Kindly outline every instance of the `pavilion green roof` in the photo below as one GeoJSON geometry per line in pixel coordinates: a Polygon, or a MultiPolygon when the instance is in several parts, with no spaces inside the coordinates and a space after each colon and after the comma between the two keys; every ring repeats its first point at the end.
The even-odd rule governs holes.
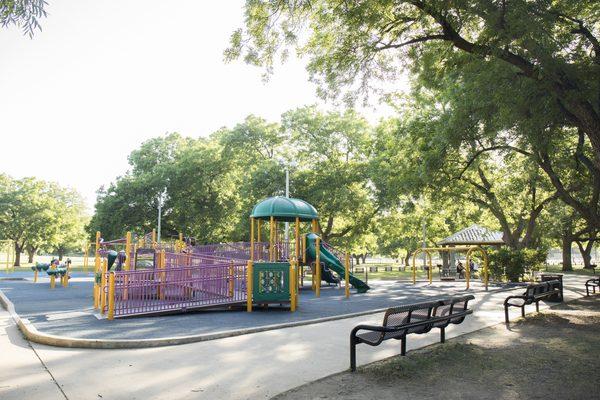
{"type": "Polygon", "coordinates": [[[288,198],[280,196],[274,196],[266,199],[257,204],[253,209],[251,214],[251,218],[267,220],[272,216],[278,221],[294,222],[297,217],[298,217],[300,221],[309,221],[319,218],[317,210],[310,204],[303,200],[295,198],[288,198]]]}

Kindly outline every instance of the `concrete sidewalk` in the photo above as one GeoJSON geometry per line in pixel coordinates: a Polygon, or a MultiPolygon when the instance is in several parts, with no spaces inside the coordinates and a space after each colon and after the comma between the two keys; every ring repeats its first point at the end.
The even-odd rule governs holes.
{"type": "Polygon", "coordinates": [[[30,344],[25,340],[7,311],[1,308],[0,310],[0,398],[4,400],[39,399],[46,399],[50,400],[59,399],[65,400],[64,396],[30,344]]]}
{"type": "MultiPolygon", "coordinates": [[[[355,325],[365,322],[381,323],[382,313],[373,315],[277,330],[179,346],[130,350],[94,350],[57,348],[32,344],[69,399],[138,399],[264,399],[297,386],[348,369],[348,344],[349,332],[355,325]]],[[[502,303],[508,292],[475,293],[474,312],[462,325],[450,327],[447,332],[448,338],[477,330],[503,321],[502,303]]],[[[399,353],[399,342],[389,341],[376,348],[358,346],[358,365],[382,359],[399,353]]],[[[565,276],[565,297],[567,301],[582,296],[585,277],[565,276]]],[[[409,337],[407,350],[418,348],[437,342],[439,337],[436,331],[422,336],[409,337]]],[[[31,399],[54,398],[34,395],[22,396],[31,399]]],[[[6,364],[12,365],[16,361],[12,356],[6,364]]],[[[516,318],[519,312],[514,310],[512,315],[516,318]]],[[[530,306],[527,311],[534,311],[536,307],[530,306]]],[[[33,373],[30,378],[39,380],[33,373]]]]}

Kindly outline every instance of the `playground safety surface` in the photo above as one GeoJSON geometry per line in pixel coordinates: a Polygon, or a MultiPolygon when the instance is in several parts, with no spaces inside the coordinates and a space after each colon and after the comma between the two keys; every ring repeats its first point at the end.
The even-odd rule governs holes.
{"type": "MultiPolygon", "coordinates": [[[[73,338],[127,340],[168,338],[198,335],[208,335],[226,332],[242,333],[246,330],[260,328],[270,329],[282,325],[309,323],[314,320],[350,317],[357,314],[375,313],[389,307],[466,293],[464,282],[435,282],[431,285],[419,281],[417,285],[404,281],[369,281],[372,288],[367,294],[353,294],[346,300],[343,288],[323,287],[320,298],[316,298],[308,288],[300,291],[299,308],[294,314],[287,309],[271,306],[267,309],[256,307],[253,313],[237,310],[202,310],[180,314],[133,317],[113,320],[99,319],[97,313],[92,307],[92,274],[74,273],[67,289],[58,285],[54,290],[50,290],[48,279],[44,278],[33,284],[30,273],[0,274],[0,288],[13,304],[20,317],[28,319],[39,332],[73,338]],[[13,278],[26,278],[21,281],[13,278]]],[[[483,284],[471,281],[471,293],[483,291],[483,284]]],[[[490,286],[490,291],[504,290],[499,286],[490,286]]]]}

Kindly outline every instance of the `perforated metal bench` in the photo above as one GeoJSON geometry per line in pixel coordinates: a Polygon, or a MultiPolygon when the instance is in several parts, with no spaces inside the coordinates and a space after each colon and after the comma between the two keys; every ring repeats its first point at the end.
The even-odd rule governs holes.
{"type": "Polygon", "coordinates": [[[587,280],[585,284],[586,290],[586,296],[590,296],[590,289],[591,287],[594,295],[596,292],[596,287],[600,288],[600,277],[598,278],[594,278],[587,280]]]}
{"type": "Polygon", "coordinates": [[[539,301],[546,299],[547,300],[556,295],[558,295],[560,300],[558,301],[562,301],[562,293],[560,280],[552,280],[546,282],[528,285],[525,291],[522,295],[515,295],[507,297],[504,302],[505,321],[508,325],[509,321],[509,307],[516,307],[521,308],[521,314],[523,318],[525,315],[525,306],[535,303],[536,311],[539,312],[539,301]]]}
{"type": "Polygon", "coordinates": [[[468,307],[468,303],[475,296],[469,295],[461,297],[452,298],[429,302],[417,303],[388,309],[385,314],[382,325],[358,325],[350,333],[350,367],[353,372],[356,368],[356,345],[362,343],[372,346],[377,346],[387,339],[401,340],[401,356],[406,355],[406,339],[408,334],[424,334],[435,328],[440,329],[440,342],[445,342],[445,329],[451,324],[461,324],[467,315],[473,313],[468,307]]]}

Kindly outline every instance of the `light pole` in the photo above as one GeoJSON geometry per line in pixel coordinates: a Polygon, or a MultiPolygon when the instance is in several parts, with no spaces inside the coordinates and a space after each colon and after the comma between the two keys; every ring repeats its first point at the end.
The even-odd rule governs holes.
{"type": "MultiPolygon", "coordinates": [[[[285,185],[285,194],[286,198],[289,198],[289,168],[286,164],[285,169],[285,180],[286,178],[285,185]]],[[[285,222],[285,238],[286,244],[289,240],[289,222],[285,222]]]]}
{"type": "Polygon", "coordinates": [[[167,192],[165,188],[158,196],[157,198],[158,208],[158,212],[157,233],[157,242],[160,243],[161,241],[161,228],[162,208],[166,200],[167,192]]]}

